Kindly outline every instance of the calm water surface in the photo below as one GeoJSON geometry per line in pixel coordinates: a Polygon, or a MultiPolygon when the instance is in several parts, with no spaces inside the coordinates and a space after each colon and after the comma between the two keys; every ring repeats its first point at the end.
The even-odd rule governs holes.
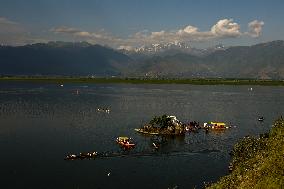
{"type": "Polygon", "coordinates": [[[251,86],[204,86],[180,85],[84,84],[65,84],[63,88],[55,84],[25,83],[9,82],[11,83],[0,83],[0,147],[1,151],[0,164],[1,188],[41,188],[166,188],[172,188],[176,186],[180,188],[201,188],[204,182],[211,182],[228,173],[227,168],[230,158],[228,154],[234,144],[241,138],[247,135],[258,135],[269,130],[274,120],[284,112],[284,87],[253,86],[251,91],[251,86]],[[158,152],[153,152],[151,145],[154,139],[135,133],[134,128],[140,127],[142,123],[148,122],[153,116],[164,114],[175,115],[183,122],[194,120],[204,122],[213,120],[226,122],[236,127],[224,132],[212,132],[205,134],[202,130],[198,133],[192,133],[180,138],[167,138],[158,152]],[[100,158],[93,160],[64,161],[66,154],[91,151],[124,153],[115,142],[116,136],[131,136],[137,143],[137,147],[127,155],[120,157],[100,158]],[[97,112],[97,108],[111,108],[111,113],[97,112]],[[258,116],[265,116],[265,122],[257,122],[258,116]]]}

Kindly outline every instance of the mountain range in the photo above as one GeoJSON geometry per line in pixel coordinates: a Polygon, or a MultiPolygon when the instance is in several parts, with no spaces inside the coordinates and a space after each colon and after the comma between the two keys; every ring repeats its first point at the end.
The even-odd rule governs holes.
{"type": "Polygon", "coordinates": [[[104,76],[115,75],[120,75],[124,70],[133,61],[128,56],[110,48],[105,47],[98,45],[92,45],[86,42],[73,43],[71,42],[50,42],[45,44],[41,43],[16,47],[6,46],[0,46],[0,74],[5,75],[58,75],[71,76],[94,75],[104,76]]]}
{"type": "Polygon", "coordinates": [[[138,48],[131,50],[122,49],[118,50],[103,46],[90,44],[86,42],[58,42],[40,43],[16,47],[6,46],[0,46],[0,75],[53,75],[76,76],[88,76],[86,75],[105,76],[140,77],[163,77],[186,78],[246,78],[269,79],[284,79],[284,41],[279,40],[250,46],[243,46],[225,47],[221,45],[206,49],[197,49],[181,43],[159,44],[155,44],[138,48]]]}

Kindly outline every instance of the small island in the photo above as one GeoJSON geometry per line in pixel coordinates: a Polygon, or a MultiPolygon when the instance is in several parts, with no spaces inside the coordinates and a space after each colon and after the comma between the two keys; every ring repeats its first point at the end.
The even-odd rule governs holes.
{"type": "Polygon", "coordinates": [[[163,114],[165,115],[159,116],[155,116],[151,121],[140,128],[134,130],[136,131],[143,134],[158,135],[183,135],[186,133],[186,129],[185,124],[184,124],[175,117],[177,116],[170,116],[163,114]]]}

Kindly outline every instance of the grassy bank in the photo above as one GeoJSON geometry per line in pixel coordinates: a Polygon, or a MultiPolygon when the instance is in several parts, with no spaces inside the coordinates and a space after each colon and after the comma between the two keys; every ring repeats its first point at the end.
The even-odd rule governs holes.
{"type": "Polygon", "coordinates": [[[208,189],[219,189],[238,188],[242,189],[253,188],[276,188],[274,189],[284,188],[284,119],[282,118],[275,122],[273,127],[269,134],[262,135],[258,138],[246,137],[239,142],[235,146],[232,153],[233,157],[232,162],[233,169],[232,173],[227,176],[222,177],[218,182],[208,187],[208,189]]]}
{"type": "Polygon", "coordinates": [[[274,85],[284,86],[284,80],[267,80],[245,79],[167,79],[163,78],[163,79],[140,78],[111,78],[113,77],[107,78],[95,78],[75,77],[0,77],[0,81],[22,81],[37,82],[60,83],[119,83],[142,84],[182,84],[205,85],[259,85],[276,86],[274,85]]]}

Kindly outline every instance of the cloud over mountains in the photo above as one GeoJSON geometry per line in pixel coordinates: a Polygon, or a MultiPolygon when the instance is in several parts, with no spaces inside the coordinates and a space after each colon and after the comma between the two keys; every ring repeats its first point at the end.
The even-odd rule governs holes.
{"type": "Polygon", "coordinates": [[[212,26],[210,30],[206,31],[200,31],[199,28],[191,25],[188,25],[182,28],[175,30],[168,31],[164,30],[158,31],[153,31],[145,30],[137,32],[131,35],[126,38],[122,38],[116,37],[108,33],[104,32],[92,32],[86,31],[79,29],[64,26],[51,29],[50,31],[56,34],[67,35],[71,35],[78,38],[82,38],[82,40],[86,40],[90,42],[105,44],[111,46],[120,47],[126,47],[128,48],[157,43],[182,42],[196,42],[209,41],[215,39],[220,39],[235,38],[245,36],[253,37],[253,38],[261,36],[262,28],[265,22],[261,21],[255,20],[248,23],[248,28],[246,32],[242,32],[239,24],[233,21],[233,19],[222,19],[212,26]]]}
{"type": "Polygon", "coordinates": [[[7,44],[20,45],[25,44],[25,42],[28,38],[28,32],[24,26],[23,26],[19,23],[11,20],[5,17],[0,17],[0,43],[3,44],[7,44]]]}
{"type": "Polygon", "coordinates": [[[248,24],[249,30],[248,34],[253,37],[259,37],[261,35],[263,24],[264,26],[264,22],[262,21],[255,20],[253,21],[248,24]]]}
{"type": "Polygon", "coordinates": [[[54,37],[54,39],[64,37],[64,39],[69,39],[73,41],[87,41],[91,43],[105,45],[115,48],[125,48],[128,50],[145,45],[179,42],[185,43],[198,42],[204,42],[217,39],[228,39],[239,38],[244,36],[254,38],[259,37],[262,33],[262,29],[264,25],[263,21],[254,20],[248,23],[246,31],[241,31],[241,26],[232,19],[222,19],[213,24],[209,30],[202,31],[197,27],[192,25],[188,25],[180,28],[171,30],[151,31],[147,29],[134,33],[124,38],[116,36],[103,30],[96,31],[94,32],[74,27],[60,26],[49,29],[48,33],[50,34],[48,40],[41,36],[36,37],[28,34],[32,32],[29,31],[21,24],[4,17],[0,17],[0,40],[5,43],[9,44],[24,44],[29,41],[33,43],[35,42],[48,41],[54,37]]]}

